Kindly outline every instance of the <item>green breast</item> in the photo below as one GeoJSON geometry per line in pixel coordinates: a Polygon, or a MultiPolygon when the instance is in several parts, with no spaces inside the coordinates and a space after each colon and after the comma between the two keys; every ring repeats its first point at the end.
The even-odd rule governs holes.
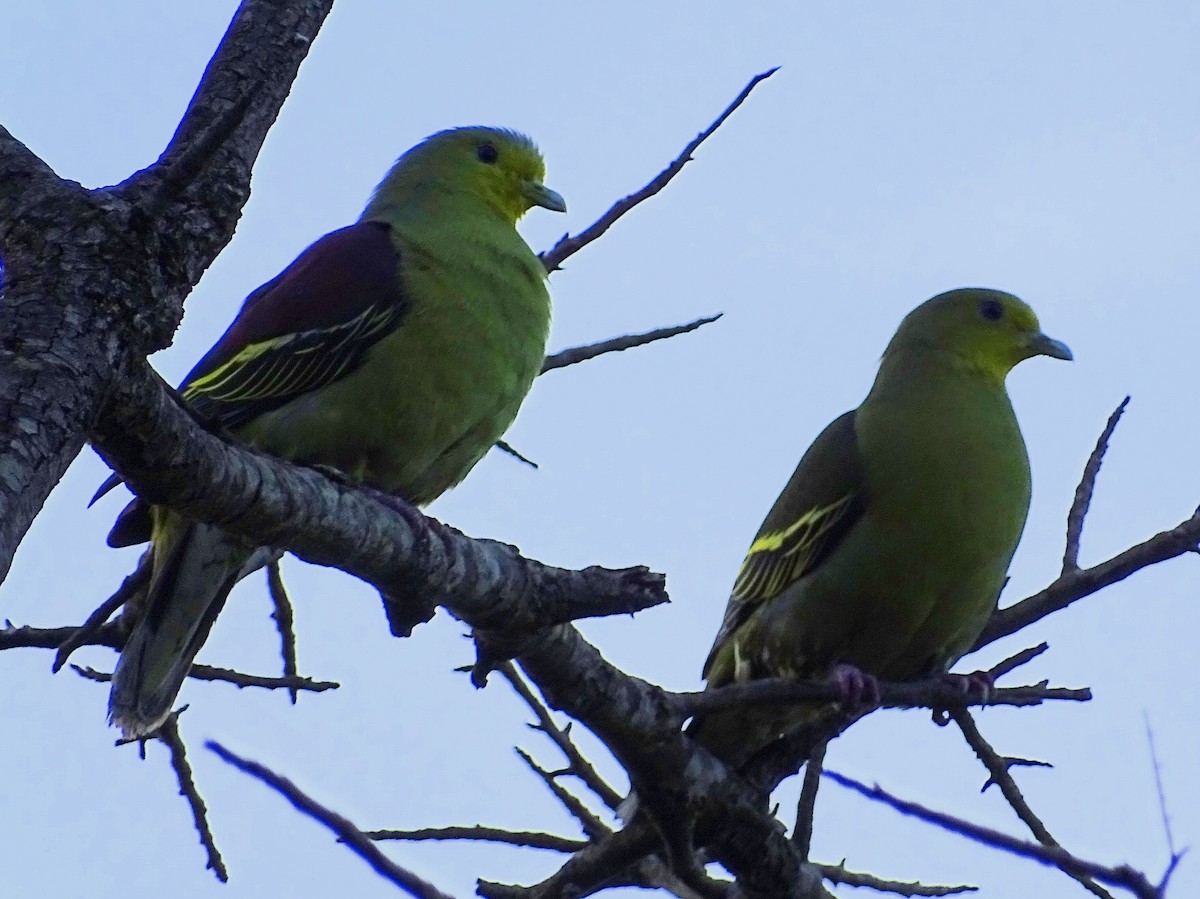
{"type": "Polygon", "coordinates": [[[420,237],[398,236],[404,289],[412,305],[398,329],[373,347],[361,367],[333,385],[297,399],[255,421],[242,432],[251,442],[286,458],[330,465],[423,505],[460,481],[509,427],[542,364],[550,318],[550,303],[540,263],[512,228],[500,229],[475,228],[450,234],[425,229],[420,237]]]}

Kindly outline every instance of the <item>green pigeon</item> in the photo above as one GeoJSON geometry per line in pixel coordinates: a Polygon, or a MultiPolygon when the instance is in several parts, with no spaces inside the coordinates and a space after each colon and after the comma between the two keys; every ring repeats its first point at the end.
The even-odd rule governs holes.
{"type": "MultiPolygon", "coordinates": [[[[833,679],[852,703],[874,691],[874,679],[903,681],[942,675],[971,648],[994,609],[1028,514],[1031,485],[1026,448],[1004,382],[1015,365],[1036,355],[1071,360],[1068,346],[1043,334],[1032,308],[1010,293],[968,287],[937,295],[907,314],[885,351],[873,386],[861,406],[836,418],[813,442],[760,527],[738,572],[722,623],[703,670],[709,688],[772,676],[833,679]]],[[[696,721],[690,732],[723,760],[738,766],[776,738],[814,716],[816,705],[761,706],[718,711],[696,721]]]]}
{"type": "MultiPolygon", "coordinates": [[[[533,206],[565,212],[563,197],[544,185],[544,160],[529,138],[509,130],[469,126],[436,133],[400,157],[379,185],[358,222],[319,238],[279,275],[250,294],[231,326],[184,380],[180,392],[198,415],[263,451],[294,461],[336,468],[350,478],[424,506],[462,480],[512,423],[543,362],[551,311],[544,266],[516,231],[515,224],[533,206]]],[[[151,540],[153,559],[148,589],[132,606],[141,610],[114,671],[109,707],[110,719],[130,739],[152,734],[167,717],[189,669],[235,582],[257,564],[255,545],[212,526],[136,500],[121,515],[108,540],[114,547],[151,540]]]]}

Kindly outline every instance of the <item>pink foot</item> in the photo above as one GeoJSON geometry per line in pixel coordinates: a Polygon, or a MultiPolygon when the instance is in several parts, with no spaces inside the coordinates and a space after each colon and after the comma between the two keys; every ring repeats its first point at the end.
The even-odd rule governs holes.
{"type": "Polygon", "coordinates": [[[941,677],[944,684],[960,692],[965,696],[979,695],[984,705],[988,704],[994,685],[994,678],[987,671],[978,671],[968,674],[943,674],[941,677]]]}
{"type": "Polygon", "coordinates": [[[879,687],[876,679],[855,666],[845,663],[836,663],[830,673],[829,680],[837,689],[841,696],[840,702],[847,710],[853,710],[862,706],[873,707],[879,705],[879,687]]]}

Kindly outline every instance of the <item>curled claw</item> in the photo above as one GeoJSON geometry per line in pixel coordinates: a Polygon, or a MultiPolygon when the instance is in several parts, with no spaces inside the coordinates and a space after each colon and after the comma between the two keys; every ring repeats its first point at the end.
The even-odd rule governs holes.
{"type": "Polygon", "coordinates": [[[840,702],[846,709],[851,710],[864,706],[873,707],[879,704],[879,687],[876,679],[855,666],[847,663],[838,663],[831,669],[829,680],[837,689],[841,696],[840,702]]]}

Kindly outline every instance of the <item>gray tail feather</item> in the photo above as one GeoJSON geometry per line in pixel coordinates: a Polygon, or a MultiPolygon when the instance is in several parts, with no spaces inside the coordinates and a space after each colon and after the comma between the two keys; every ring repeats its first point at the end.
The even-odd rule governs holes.
{"type": "Polygon", "coordinates": [[[154,549],[169,554],[155,568],[142,612],[123,649],[113,675],[109,703],[109,720],[121,728],[126,739],[142,738],[154,732],[169,715],[182,684],[233,586],[241,575],[251,551],[244,543],[212,526],[193,522],[173,545],[154,549]]]}

